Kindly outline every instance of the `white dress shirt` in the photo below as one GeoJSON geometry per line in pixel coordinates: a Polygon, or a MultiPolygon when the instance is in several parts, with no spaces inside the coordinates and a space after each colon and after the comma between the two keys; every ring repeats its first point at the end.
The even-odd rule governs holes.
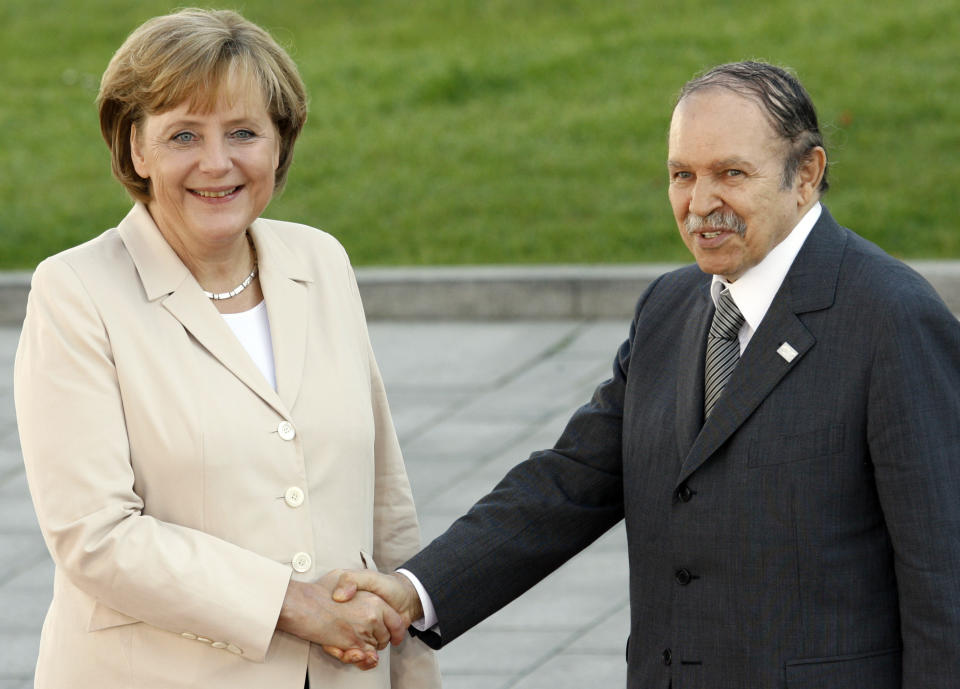
{"type": "MultiPolygon", "coordinates": [[[[747,270],[739,279],[732,283],[717,275],[713,276],[711,295],[715,305],[718,297],[724,288],[728,288],[734,301],[744,317],[744,324],[739,332],[740,349],[741,355],[763,319],[796,257],[821,214],[821,206],[818,201],[800,220],[793,230],[756,265],[747,270]]],[[[423,631],[434,627],[438,621],[434,606],[428,593],[414,574],[404,569],[397,570],[412,582],[420,597],[425,616],[412,624],[417,629],[423,631]]]]}
{"type": "Polygon", "coordinates": [[[275,363],[271,339],[271,333],[265,301],[261,300],[255,307],[246,311],[237,313],[225,313],[221,315],[248,353],[271,387],[276,390],[276,384],[275,363]]]}

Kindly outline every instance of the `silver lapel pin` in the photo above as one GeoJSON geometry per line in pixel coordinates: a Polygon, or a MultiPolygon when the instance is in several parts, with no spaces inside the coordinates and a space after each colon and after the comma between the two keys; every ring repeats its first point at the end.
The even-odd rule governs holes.
{"type": "Polygon", "coordinates": [[[777,353],[788,363],[792,362],[795,357],[799,354],[789,343],[785,342],[777,349],[777,353]]]}

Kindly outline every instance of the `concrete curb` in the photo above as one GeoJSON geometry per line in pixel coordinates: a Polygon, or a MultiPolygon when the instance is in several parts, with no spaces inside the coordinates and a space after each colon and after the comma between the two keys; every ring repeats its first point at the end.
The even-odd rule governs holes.
{"type": "Polygon", "coordinates": [[[367,316],[372,319],[552,319],[575,318],[619,318],[632,315],[636,300],[648,284],[658,276],[678,266],[670,264],[602,265],[475,266],[422,268],[358,268],[356,272],[367,316]]]}
{"type": "MultiPolygon", "coordinates": [[[[678,264],[486,266],[357,268],[357,277],[368,318],[404,320],[469,320],[630,318],[638,297],[651,281],[678,264]]],[[[0,272],[0,325],[21,325],[24,314],[31,272],[27,271],[0,272]]],[[[960,261],[909,261],[937,290],[954,313],[960,313],[960,261]]]]}

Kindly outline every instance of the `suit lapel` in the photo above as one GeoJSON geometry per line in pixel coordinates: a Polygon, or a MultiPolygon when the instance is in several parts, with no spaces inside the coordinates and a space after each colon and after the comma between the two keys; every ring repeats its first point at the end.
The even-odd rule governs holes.
{"type": "MultiPolygon", "coordinates": [[[[701,429],[683,463],[677,484],[682,483],[730,438],[769,395],[788,372],[799,364],[803,357],[815,344],[816,340],[799,318],[799,314],[831,307],[834,302],[836,287],[846,236],[824,207],[821,216],[794,262],[771,306],[746,349],[722,397],[701,429]],[[797,353],[789,362],[777,351],[786,342],[797,353]]],[[[702,353],[699,368],[701,372],[700,390],[702,400],[702,353]]]]}
{"type": "Polygon", "coordinates": [[[679,361],[692,362],[680,370],[677,379],[676,439],[678,447],[686,454],[694,444],[703,423],[704,365],[707,332],[711,323],[713,311],[709,290],[710,282],[708,281],[699,288],[699,293],[693,310],[684,325],[682,337],[680,341],[681,352],[679,361]]]}
{"type": "MultiPolygon", "coordinates": [[[[144,206],[138,202],[117,229],[138,270],[148,300],[158,301],[195,339],[206,350],[242,382],[280,414],[288,418],[290,408],[270,386],[230,328],[204,294],[193,276],[165,240],[144,206]]],[[[287,290],[279,286],[278,272],[283,273],[283,268],[274,268],[272,259],[279,256],[283,261],[279,240],[262,230],[253,232],[262,274],[261,283],[268,305],[278,377],[278,387],[281,386],[281,369],[287,389],[291,387],[289,381],[292,371],[299,377],[302,361],[295,365],[289,364],[290,356],[284,349],[277,351],[278,335],[293,319],[284,308],[276,323],[269,301],[270,291],[297,304],[306,298],[287,295],[287,290]]],[[[302,352],[305,339],[305,324],[295,328],[294,338],[298,338],[297,346],[302,352]]],[[[292,393],[295,399],[298,384],[292,393]]]]}
{"type": "Polygon", "coordinates": [[[759,329],[750,342],[712,413],[703,425],[683,463],[678,483],[684,480],[700,466],[739,428],[789,371],[800,362],[803,356],[815,344],[815,339],[792,312],[782,307],[775,309],[772,304],[759,329]],[[776,350],[784,343],[788,343],[798,354],[788,363],[776,350]]]}

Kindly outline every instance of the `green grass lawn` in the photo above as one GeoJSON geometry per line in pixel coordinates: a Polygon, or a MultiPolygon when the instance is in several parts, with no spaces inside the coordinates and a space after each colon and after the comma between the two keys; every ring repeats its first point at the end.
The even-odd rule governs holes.
{"type": "MultiPolygon", "coordinates": [[[[690,76],[712,64],[752,57],[794,67],[818,105],[832,163],[828,203],[836,218],[900,257],[960,257],[960,238],[955,221],[960,184],[960,13],[955,0],[769,2],[677,0],[671,4],[617,0],[248,0],[231,6],[272,31],[297,60],[311,96],[310,115],[284,195],[274,200],[265,215],[319,226],[340,238],[356,264],[426,264],[685,261],[666,197],[666,132],[675,93],[690,76]]],[[[85,240],[118,223],[131,203],[112,176],[93,104],[100,75],[113,52],[139,22],[177,6],[149,0],[5,0],[0,8],[0,203],[0,268],[29,268],[50,253],[85,240]]]]}

